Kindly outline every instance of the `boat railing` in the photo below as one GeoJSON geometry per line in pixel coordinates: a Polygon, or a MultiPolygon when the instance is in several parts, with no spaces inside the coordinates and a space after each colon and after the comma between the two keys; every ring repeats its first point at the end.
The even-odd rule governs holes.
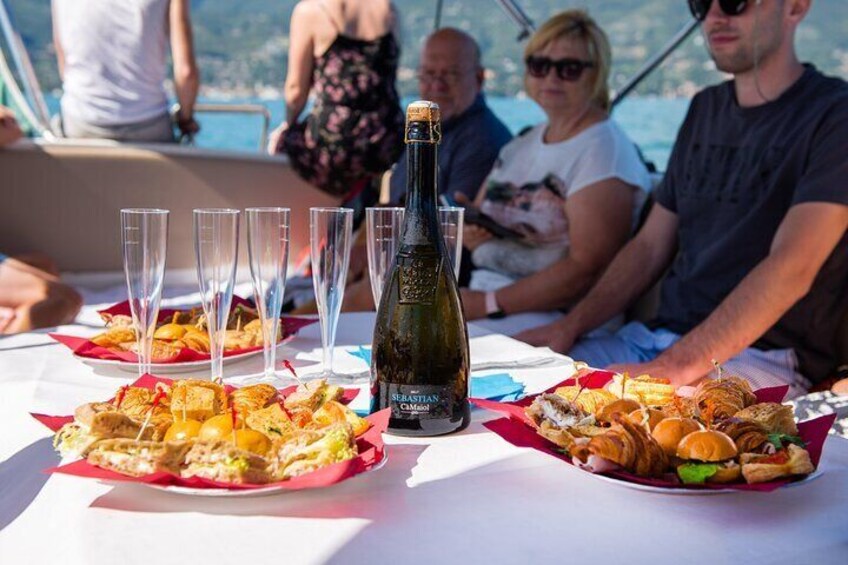
{"type": "MultiPolygon", "coordinates": [[[[194,107],[195,114],[211,113],[218,114],[224,113],[245,114],[252,114],[262,116],[262,124],[259,137],[258,150],[261,154],[264,152],[267,145],[271,114],[267,107],[261,104],[243,103],[230,104],[218,103],[197,103],[194,107]]],[[[174,104],[171,108],[171,115],[175,117],[179,109],[179,104],[174,104]]],[[[189,136],[188,143],[193,145],[193,138],[189,136]]]]}

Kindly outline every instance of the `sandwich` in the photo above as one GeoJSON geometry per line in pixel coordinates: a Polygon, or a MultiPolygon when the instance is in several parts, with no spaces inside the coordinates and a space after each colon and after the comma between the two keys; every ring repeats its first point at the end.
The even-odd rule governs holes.
{"type": "Polygon", "coordinates": [[[171,394],[171,412],[175,419],[193,419],[201,422],[215,415],[226,412],[228,408],[228,396],[223,386],[212,382],[193,379],[179,380],[173,384],[171,394]]]}
{"type": "Polygon", "coordinates": [[[370,427],[370,423],[365,419],[356,414],[352,409],[334,400],[329,400],[322,405],[313,415],[313,422],[319,426],[323,427],[342,422],[346,422],[351,425],[355,436],[358,437],[365,433],[370,427]]]}
{"type": "Polygon", "coordinates": [[[294,425],[289,416],[277,402],[267,407],[247,413],[245,420],[246,425],[252,429],[260,432],[271,438],[280,437],[294,425]]]}
{"type": "Polygon", "coordinates": [[[652,406],[661,406],[670,403],[675,393],[674,387],[668,379],[653,378],[648,375],[643,375],[633,378],[629,378],[616,374],[607,389],[616,397],[634,400],[641,404],[652,406]]]}
{"type": "Polygon", "coordinates": [[[776,479],[798,475],[806,475],[812,473],[815,469],[812,463],[808,451],[791,443],[787,448],[776,453],[767,455],[755,454],[745,454],[741,455],[742,469],[742,474],[748,483],[757,483],[768,482],[776,479]]]}
{"type": "Polygon", "coordinates": [[[358,453],[353,430],[349,423],[344,422],[335,424],[319,430],[302,430],[294,429],[284,438],[275,442],[275,455],[271,465],[271,472],[277,480],[282,480],[307,473],[328,465],[355,458],[358,453]]]}
{"type": "Polygon", "coordinates": [[[219,482],[241,484],[263,484],[268,482],[271,478],[267,470],[268,463],[265,458],[235,446],[228,440],[209,441],[199,441],[194,444],[185,456],[185,464],[180,475],[185,478],[194,477],[200,477],[219,482]]]}
{"type": "Polygon", "coordinates": [[[670,459],[676,456],[678,445],[683,438],[693,432],[701,430],[701,425],[695,420],[691,418],[669,417],[659,422],[653,429],[651,433],[652,437],[657,441],[670,459]]]}
{"type": "Polygon", "coordinates": [[[594,413],[604,406],[618,399],[610,392],[604,389],[590,389],[578,386],[564,386],[556,389],[555,393],[569,401],[574,402],[585,412],[589,414],[594,413]]]}
{"type": "Polygon", "coordinates": [[[581,409],[576,403],[572,402],[557,394],[541,394],[534,399],[532,404],[525,409],[525,413],[535,426],[539,434],[558,446],[566,449],[571,447],[576,438],[585,435],[578,431],[587,428],[595,428],[595,418],[581,409]]]}
{"type": "Polygon", "coordinates": [[[676,456],[685,462],[677,467],[677,474],[685,484],[722,483],[736,482],[741,476],[741,468],[735,460],[738,454],[734,441],[724,433],[712,430],[700,430],[691,433],[682,438],[677,447],[676,456]]]}
{"type": "Polygon", "coordinates": [[[181,466],[190,447],[190,442],[169,442],[137,441],[133,439],[110,439],[98,442],[88,455],[88,462],[99,467],[115,471],[127,475],[138,477],[160,472],[164,472],[179,475],[181,466]]]}
{"type": "Polygon", "coordinates": [[[299,385],[296,390],[287,396],[284,401],[284,407],[291,411],[303,408],[313,412],[319,408],[325,402],[331,400],[340,400],[344,390],[340,387],[327,385],[326,380],[319,379],[299,385]]]}
{"type": "Polygon", "coordinates": [[[240,388],[234,391],[230,397],[232,405],[236,408],[238,414],[243,417],[256,410],[262,409],[277,398],[278,392],[276,388],[269,384],[265,383],[261,383],[240,388]]]}
{"type": "Polygon", "coordinates": [[[782,434],[790,436],[797,436],[798,430],[795,421],[792,407],[778,403],[759,403],[747,407],[733,414],[736,418],[758,422],[771,434],[782,434]]]}
{"type": "MultiPolygon", "coordinates": [[[[63,457],[74,456],[85,456],[97,442],[107,439],[120,438],[137,438],[141,429],[142,425],[125,414],[116,410],[112,403],[89,403],[76,408],[74,421],[65,425],[55,433],[53,444],[63,457]]],[[[160,440],[163,436],[168,427],[147,426],[141,439],[152,440],[160,440]]]]}

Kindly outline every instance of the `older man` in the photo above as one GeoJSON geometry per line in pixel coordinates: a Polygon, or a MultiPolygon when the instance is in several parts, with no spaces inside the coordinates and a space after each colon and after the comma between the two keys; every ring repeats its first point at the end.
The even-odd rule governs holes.
{"type": "MultiPolygon", "coordinates": [[[[481,92],[484,81],[484,70],[481,63],[479,47],[471,36],[455,28],[442,28],[428,37],[422,50],[418,73],[420,97],[438,103],[441,110],[443,135],[439,150],[439,192],[451,195],[458,191],[473,199],[493,164],[502,146],[510,140],[511,135],[507,128],[489,109],[481,92]]],[[[391,179],[391,202],[401,203],[406,192],[407,158],[405,151],[393,171],[391,179]]]]}
{"type": "Polygon", "coordinates": [[[656,203],[640,233],[622,249],[592,291],[561,320],[518,336],[532,343],[548,345],[598,367],[668,378],[676,385],[692,384],[711,372],[713,359],[723,362],[727,371],[748,378],[756,387],[789,384],[793,395],[826,378],[836,367],[834,339],[841,315],[848,305],[848,161],[844,158],[848,133],[848,85],[798,61],[793,41],[797,27],[810,9],[811,0],[775,0],[735,1],[689,0],[693,15],[702,21],[702,31],[717,68],[734,76],[732,81],[705,89],[695,97],[679,133],[663,184],[655,191],[656,203]],[[648,326],[631,322],[612,337],[577,340],[581,334],[620,313],[671,266],[663,284],[658,318],[648,326]]]}

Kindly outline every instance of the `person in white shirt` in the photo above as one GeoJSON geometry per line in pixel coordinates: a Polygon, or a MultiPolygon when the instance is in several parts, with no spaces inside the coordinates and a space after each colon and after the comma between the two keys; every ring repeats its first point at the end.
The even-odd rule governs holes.
{"type": "Polygon", "coordinates": [[[192,114],[199,86],[199,76],[194,54],[188,0],[52,0],[54,40],[63,88],[61,104],[63,134],[71,138],[104,138],[122,141],[149,142],[171,142],[174,137],[164,82],[167,77],[167,59],[169,43],[173,61],[174,89],[180,108],[176,122],[182,134],[193,134],[200,130],[192,114]]]}
{"type": "MultiPolygon", "coordinates": [[[[521,238],[499,237],[483,227],[466,222],[463,245],[470,250],[475,267],[469,288],[461,291],[467,319],[508,318],[487,324],[507,335],[561,316],[560,310],[574,304],[591,286],[632,233],[652,180],[634,145],[609,117],[610,104],[607,83],[611,61],[611,50],[606,35],[583,10],[570,10],[551,17],[530,39],[525,49],[525,87],[529,96],[541,106],[548,119],[506,145],[475,199],[476,206],[499,224],[520,234],[521,238]]],[[[457,193],[456,201],[466,201],[457,193]]]]}

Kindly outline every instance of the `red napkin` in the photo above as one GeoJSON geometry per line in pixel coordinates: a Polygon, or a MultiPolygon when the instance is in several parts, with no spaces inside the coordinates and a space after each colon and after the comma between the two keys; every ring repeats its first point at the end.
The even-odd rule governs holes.
{"type": "MultiPolygon", "coordinates": [[[[138,363],[138,358],[135,353],[128,351],[113,351],[95,344],[86,338],[74,336],[51,333],[50,337],[68,347],[78,356],[104,360],[124,361],[130,363],[138,363]]],[[[182,348],[175,356],[164,359],[154,359],[153,363],[178,363],[210,360],[211,356],[188,348],[182,348]]],[[[308,318],[281,317],[283,333],[282,341],[289,339],[295,335],[301,328],[315,323],[318,319],[308,318]]],[[[129,301],[124,301],[99,312],[102,314],[121,315],[131,315],[129,301]]],[[[249,348],[225,351],[224,357],[242,354],[263,349],[261,345],[249,348]]],[[[161,309],[157,320],[161,322],[171,317],[178,310],[170,309],[161,309]]],[[[232,306],[244,305],[251,306],[249,302],[243,298],[234,295],[232,306]]]]}
{"type": "MultiPolygon", "coordinates": [[[[531,421],[524,412],[524,408],[533,402],[537,394],[515,402],[500,402],[475,398],[469,399],[474,405],[506,415],[506,417],[484,423],[483,425],[517,447],[526,447],[538,450],[572,464],[571,458],[558,446],[537,434],[531,421]]],[[[717,489],[770,492],[793,481],[788,479],[756,484],[721,484],[683,485],[673,473],[658,479],[642,477],[623,471],[612,471],[604,475],[630,482],[662,488],[717,489]]],[[[813,464],[817,468],[828,432],[836,418],[835,414],[823,416],[798,424],[799,435],[807,444],[806,448],[813,464]]],[[[590,371],[579,375],[580,384],[590,388],[601,388],[612,379],[612,373],[604,371],[590,371]]],[[[761,389],[754,392],[759,402],[781,402],[788,390],[788,385],[761,389]]],[[[552,387],[544,392],[552,392],[562,386],[574,386],[575,379],[571,378],[552,387]]]]}
{"type": "MultiPolygon", "coordinates": [[[[358,456],[350,460],[330,465],[304,475],[284,481],[259,485],[239,485],[214,481],[197,477],[185,478],[163,472],[140,477],[132,477],[91,465],[85,459],[68,464],[47,469],[45,473],[58,473],[110,481],[131,482],[181,486],[195,488],[224,488],[236,490],[243,490],[272,487],[290,490],[296,490],[325,487],[335,484],[354,476],[368,471],[379,465],[386,455],[382,435],[387,426],[389,417],[389,408],[366,417],[371,424],[370,430],[357,439],[358,456]]],[[[65,423],[73,421],[73,416],[48,416],[40,414],[31,415],[55,432],[65,423]]],[[[130,386],[153,389],[157,383],[172,384],[172,380],[148,375],[144,375],[130,386]]],[[[347,404],[357,396],[359,389],[346,389],[341,402],[347,404]]],[[[288,387],[279,391],[284,397],[297,387],[288,387]]],[[[228,392],[235,389],[226,384],[228,392]]]]}

